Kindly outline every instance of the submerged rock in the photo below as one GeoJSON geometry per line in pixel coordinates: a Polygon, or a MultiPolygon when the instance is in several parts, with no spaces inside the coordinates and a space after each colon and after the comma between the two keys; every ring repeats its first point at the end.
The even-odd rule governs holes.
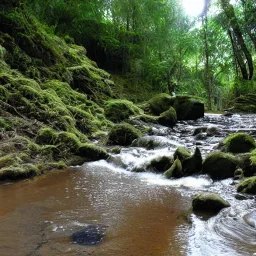
{"type": "Polygon", "coordinates": [[[222,198],[217,194],[213,193],[204,193],[196,195],[193,199],[192,204],[193,211],[204,211],[208,212],[217,213],[222,209],[226,207],[230,207],[230,204],[222,198]]]}
{"type": "Polygon", "coordinates": [[[81,245],[95,245],[101,242],[104,237],[106,234],[106,226],[102,225],[88,225],[82,230],[76,232],[71,235],[71,237],[73,241],[74,242],[81,245]]]}
{"type": "Polygon", "coordinates": [[[109,133],[107,144],[110,145],[118,145],[127,146],[131,144],[133,140],[134,140],[142,136],[141,132],[132,126],[132,125],[125,123],[121,124],[118,124],[112,127],[112,128],[109,133]]]}
{"type": "Polygon", "coordinates": [[[235,153],[242,153],[249,152],[254,149],[256,148],[256,143],[253,137],[246,133],[235,133],[230,135],[221,142],[219,143],[218,148],[222,150],[220,151],[235,153]]]}
{"type": "Polygon", "coordinates": [[[245,222],[249,225],[254,228],[256,228],[256,212],[255,210],[245,215],[244,216],[243,218],[245,222]]]}
{"type": "Polygon", "coordinates": [[[256,194],[256,176],[252,177],[246,179],[240,183],[239,183],[237,187],[237,191],[240,192],[251,194],[256,194]]]}
{"type": "Polygon", "coordinates": [[[202,172],[209,175],[211,178],[216,179],[223,179],[227,178],[234,177],[234,175],[238,162],[235,157],[229,154],[221,152],[214,152],[214,153],[207,155],[207,156],[203,162],[202,167],[202,172]]]}

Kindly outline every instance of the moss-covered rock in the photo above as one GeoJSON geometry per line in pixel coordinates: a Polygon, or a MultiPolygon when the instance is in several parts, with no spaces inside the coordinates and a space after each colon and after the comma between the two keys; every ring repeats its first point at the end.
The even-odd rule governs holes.
{"type": "Polygon", "coordinates": [[[175,108],[177,115],[177,119],[180,120],[195,120],[204,116],[204,104],[199,100],[190,96],[176,96],[174,102],[173,107],[175,108]]]}
{"type": "Polygon", "coordinates": [[[190,175],[201,172],[202,166],[202,156],[200,151],[198,147],[197,146],[193,155],[185,159],[184,160],[182,163],[182,169],[185,176],[190,175]]]}
{"type": "Polygon", "coordinates": [[[110,156],[109,155],[104,149],[99,147],[92,144],[86,143],[88,144],[82,144],[78,149],[78,150],[77,154],[82,157],[83,157],[88,161],[94,161],[102,159],[106,159],[110,156]]]}
{"type": "Polygon", "coordinates": [[[105,103],[105,114],[108,119],[112,121],[117,123],[123,121],[127,119],[131,116],[142,114],[143,114],[143,110],[134,105],[133,103],[127,100],[123,100],[119,99],[120,100],[110,100],[105,103]]]}
{"type": "Polygon", "coordinates": [[[203,162],[202,168],[202,172],[209,175],[211,178],[216,179],[223,179],[227,178],[234,177],[234,172],[235,172],[238,161],[235,157],[229,154],[221,152],[215,152],[208,155],[207,156],[203,162]]]}
{"type": "Polygon", "coordinates": [[[256,143],[253,137],[246,133],[235,133],[230,135],[221,142],[219,143],[218,148],[222,150],[221,151],[233,153],[242,153],[249,152],[254,149],[256,148],[256,143]]]}
{"type": "Polygon", "coordinates": [[[256,194],[256,176],[254,176],[249,178],[248,178],[243,181],[242,182],[238,184],[237,189],[238,192],[241,192],[251,194],[256,194]]]}
{"type": "Polygon", "coordinates": [[[164,93],[162,93],[155,96],[151,99],[148,102],[148,104],[149,112],[155,115],[159,115],[164,112],[170,109],[170,106],[172,106],[174,102],[174,97],[170,96],[171,95],[164,93]]]}
{"type": "Polygon", "coordinates": [[[193,211],[195,211],[217,213],[222,209],[230,206],[231,205],[217,194],[211,193],[203,193],[195,196],[192,201],[192,205],[193,211]]]}
{"type": "Polygon", "coordinates": [[[165,172],[164,171],[164,176],[169,179],[170,178],[180,178],[184,176],[184,174],[182,170],[182,165],[180,160],[178,159],[180,158],[176,158],[176,159],[170,168],[165,172]]]}
{"type": "Polygon", "coordinates": [[[159,124],[164,125],[162,126],[173,127],[177,122],[177,117],[175,109],[172,107],[171,107],[166,111],[165,111],[162,113],[160,115],[158,119],[159,124]]]}
{"type": "Polygon", "coordinates": [[[109,133],[108,138],[107,144],[110,145],[118,145],[127,146],[131,144],[133,140],[134,140],[142,136],[141,132],[137,129],[132,126],[132,125],[125,123],[121,124],[118,124],[113,126],[109,133]]]}
{"type": "Polygon", "coordinates": [[[174,159],[179,158],[181,162],[181,163],[186,159],[190,157],[191,157],[191,153],[185,148],[183,147],[179,147],[175,150],[174,155],[174,159]]]}
{"type": "Polygon", "coordinates": [[[147,169],[155,173],[163,173],[172,166],[173,162],[173,158],[169,156],[159,156],[151,160],[149,164],[147,165],[147,169]]]}
{"type": "Polygon", "coordinates": [[[236,99],[234,103],[234,107],[233,107],[232,111],[237,112],[252,113],[256,113],[256,94],[248,93],[250,94],[245,94],[240,96],[237,98],[236,99]]]}

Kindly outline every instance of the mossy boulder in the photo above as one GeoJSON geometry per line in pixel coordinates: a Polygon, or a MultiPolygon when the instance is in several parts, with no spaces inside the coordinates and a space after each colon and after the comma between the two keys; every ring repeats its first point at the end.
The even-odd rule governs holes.
{"type": "Polygon", "coordinates": [[[142,136],[141,132],[137,129],[131,125],[126,123],[122,123],[124,124],[117,124],[113,126],[109,133],[108,138],[107,144],[110,145],[116,145],[127,146],[131,144],[133,140],[134,140],[142,136]]]}
{"type": "Polygon", "coordinates": [[[197,146],[193,155],[185,159],[184,160],[182,163],[182,167],[184,175],[190,175],[201,172],[202,166],[202,156],[199,148],[197,146]]]}
{"type": "Polygon", "coordinates": [[[159,156],[151,160],[149,164],[147,165],[147,169],[155,173],[163,173],[172,166],[173,162],[173,158],[170,156],[159,156]]]}
{"type": "Polygon", "coordinates": [[[252,113],[256,113],[256,94],[250,93],[249,94],[245,94],[240,96],[237,98],[236,99],[234,103],[234,107],[233,107],[232,111],[237,112],[252,113]]]}
{"type": "Polygon", "coordinates": [[[149,112],[155,115],[159,115],[164,112],[170,109],[170,106],[172,106],[174,102],[174,97],[170,96],[171,95],[164,93],[162,93],[155,96],[148,101],[148,104],[149,112]]]}
{"type": "Polygon", "coordinates": [[[192,201],[192,205],[193,211],[198,212],[204,212],[217,213],[222,209],[230,206],[231,205],[217,194],[213,193],[203,193],[195,196],[192,201]]]}
{"type": "Polygon", "coordinates": [[[183,147],[179,147],[175,150],[174,155],[174,159],[179,158],[181,162],[181,163],[186,159],[190,157],[191,157],[191,153],[185,148],[183,147]]]}
{"type": "Polygon", "coordinates": [[[209,175],[211,178],[216,179],[223,179],[233,177],[238,163],[238,160],[233,156],[229,154],[221,152],[215,152],[208,155],[207,156],[203,162],[202,167],[202,172],[209,175]]]}
{"type": "Polygon", "coordinates": [[[182,166],[181,161],[177,158],[169,169],[165,172],[164,171],[164,176],[169,179],[170,178],[180,178],[184,176],[184,174],[182,170],[182,166]]]}
{"type": "Polygon", "coordinates": [[[108,119],[112,121],[117,123],[123,121],[127,119],[131,116],[143,114],[143,110],[134,105],[131,101],[118,99],[119,100],[110,100],[105,103],[105,114],[108,119]]]}
{"type": "Polygon", "coordinates": [[[246,133],[235,133],[230,135],[221,142],[219,143],[218,148],[222,150],[221,151],[233,153],[242,153],[249,152],[254,149],[256,148],[256,143],[253,137],[246,133]]]}
{"type": "Polygon", "coordinates": [[[88,144],[82,144],[78,149],[77,155],[78,155],[85,158],[88,161],[96,161],[102,159],[106,159],[110,156],[109,155],[103,148],[96,146],[92,144],[86,143],[88,144]]]}
{"type": "Polygon", "coordinates": [[[254,176],[249,178],[248,178],[243,181],[242,182],[238,184],[237,189],[238,192],[246,193],[251,194],[256,194],[256,176],[254,176]]]}
{"type": "Polygon", "coordinates": [[[165,111],[162,113],[160,115],[158,119],[158,123],[164,126],[171,127],[173,127],[177,122],[177,117],[175,109],[172,107],[171,107],[166,111],[165,111]]]}

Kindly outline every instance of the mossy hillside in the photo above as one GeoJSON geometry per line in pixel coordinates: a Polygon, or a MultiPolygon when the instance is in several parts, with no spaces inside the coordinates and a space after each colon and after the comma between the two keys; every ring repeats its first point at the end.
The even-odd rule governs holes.
{"type": "Polygon", "coordinates": [[[7,52],[5,60],[11,67],[18,70],[27,77],[40,81],[48,79],[55,79],[69,83],[73,88],[86,93],[94,100],[100,100],[101,97],[112,96],[111,88],[113,84],[108,73],[98,68],[97,65],[86,57],[86,52],[84,47],[68,44],[62,39],[54,35],[53,31],[48,27],[43,25],[34,18],[32,14],[27,14],[25,10],[16,9],[0,12],[0,20],[2,25],[0,29],[0,44],[7,52]]]}
{"type": "Polygon", "coordinates": [[[138,107],[131,102],[131,101],[119,99],[117,100],[109,100],[105,102],[105,106],[104,108],[106,117],[112,121],[117,123],[123,121],[127,119],[129,119],[130,116],[139,115],[143,114],[143,110],[138,107]]]}
{"type": "Polygon", "coordinates": [[[52,30],[38,22],[33,16],[18,9],[0,10],[0,12],[0,68],[0,156],[2,163],[0,170],[0,179],[24,178],[39,174],[53,168],[62,168],[67,164],[71,164],[74,159],[78,161],[93,160],[106,157],[107,153],[102,149],[92,145],[89,139],[105,132],[111,127],[112,123],[105,118],[104,109],[98,104],[112,94],[111,89],[113,84],[108,73],[97,68],[97,65],[86,57],[86,52],[84,47],[68,44],[60,38],[54,35],[52,30]]]}
{"type": "Polygon", "coordinates": [[[235,101],[233,109],[233,111],[239,112],[252,113],[256,113],[256,95],[251,93],[250,94],[242,95],[238,97],[235,101]]]}
{"type": "Polygon", "coordinates": [[[256,148],[256,143],[253,137],[246,133],[234,133],[225,138],[218,146],[218,148],[222,148],[220,149],[225,152],[238,153],[244,153],[249,152],[254,149],[256,148]]]}

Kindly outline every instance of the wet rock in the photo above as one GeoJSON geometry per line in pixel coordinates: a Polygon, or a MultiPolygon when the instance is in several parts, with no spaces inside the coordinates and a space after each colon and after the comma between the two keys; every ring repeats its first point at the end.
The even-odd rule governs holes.
{"type": "Polygon", "coordinates": [[[141,132],[132,126],[133,125],[122,123],[124,124],[118,124],[112,127],[112,128],[109,133],[107,144],[110,145],[119,145],[126,146],[131,144],[133,140],[134,140],[142,136],[141,132]]]}
{"type": "Polygon", "coordinates": [[[191,155],[191,154],[186,148],[182,147],[178,147],[174,153],[174,159],[179,158],[179,159],[181,162],[181,163],[186,159],[192,156],[191,155]]]}
{"type": "Polygon", "coordinates": [[[172,107],[171,106],[168,110],[160,114],[160,117],[158,119],[159,124],[161,124],[161,125],[173,128],[173,127],[177,122],[177,117],[175,109],[172,107]]]}
{"type": "Polygon", "coordinates": [[[194,154],[190,157],[184,160],[182,164],[183,173],[187,176],[187,175],[191,175],[200,172],[202,168],[202,156],[200,151],[198,147],[196,147],[194,154]]]}
{"type": "Polygon", "coordinates": [[[215,136],[215,135],[219,135],[220,133],[217,127],[208,127],[206,131],[208,137],[215,136]]]}
{"type": "Polygon", "coordinates": [[[239,160],[240,164],[239,164],[242,169],[243,169],[244,175],[245,177],[249,177],[253,176],[256,172],[256,151],[254,150],[250,153],[241,154],[237,155],[237,156],[239,160]]]}
{"type": "Polygon", "coordinates": [[[222,150],[221,151],[225,152],[238,153],[242,153],[249,152],[254,149],[256,148],[256,144],[254,139],[253,138],[253,137],[246,133],[235,133],[230,135],[221,142],[219,143],[218,148],[222,150]]]}
{"type": "Polygon", "coordinates": [[[218,213],[221,209],[228,207],[231,205],[217,194],[213,193],[203,193],[195,196],[192,201],[192,205],[193,211],[205,211],[214,213],[218,213]]]}
{"type": "Polygon", "coordinates": [[[256,212],[255,210],[250,213],[246,214],[243,218],[245,222],[249,225],[254,228],[256,228],[256,212]]]}
{"type": "Polygon", "coordinates": [[[204,134],[203,132],[198,134],[195,136],[196,141],[197,140],[206,140],[207,138],[207,133],[205,132],[204,134]]]}
{"type": "Polygon", "coordinates": [[[142,147],[148,149],[153,149],[161,147],[172,146],[173,146],[170,141],[170,140],[163,136],[143,136],[133,141],[132,146],[135,147],[142,147]]]}
{"type": "Polygon", "coordinates": [[[73,241],[74,242],[81,245],[95,245],[101,242],[104,237],[106,234],[106,229],[107,227],[103,225],[87,225],[84,229],[76,232],[71,235],[71,237],[73,241]]]}
{"type": "Polygon", "coordinates": [[[206,132],[207,128],[208,127],[197,127],[196,129],[195,127],[193,134],[191,135],[195,136],[203,132],[206,132]]]}
{"type": "Polygon", "coordinates": [[[237,168],[239,169],[236,169],[234,175],[234,179],[237,180],[242,179],[244,177],[244,173],[242,169],[241,168],[237,168]]]}
{"type": "Polygon", "coordinates": [[[195,120],[204,116],[204,104],[199,101],[191,96],[176,96],[175,99],[173,107],[175,108],[177,115],[177,119],[180,120],[195,120]]]}
{"type": "Polygon", "coordinates": [[[170,178],[180,178],[184,176],[182,169],[182,165],[180,160],[177,158],[169,169],[165,172],[164,171],[164,176],[169,179],[170,178]]]}
{"type": "Polygon", "coordinates": [[[77,154],[82,157],[83,157],[87,160],[91,161],[96,161],[102,159],[106,159],[110,156],[109,155],[104,149],[99,147],[92,144],[86,143],[87,144],[83,144],[78,148],[78,152],[77,154]]]}
{"type": "Polygon", "coordinates": [[[150,161],[149,166],[148,164],[147,169],[151,170],[152,172],[159,173],[163,173],[172,166],[173,162],[173,158],[169,156],[160,156],[162,157],[158,157],[150,161]]]}
{"type": "Polygon", "coordinates": [[[238,163],[237,159],[233,156],[229,154],[221,152],[214,152],[214,153],[207,155],[207,156],[203,162],[202,167],[202,172],[209,175],[211,178],[216,179],[223,179],[233,177],[238,163]]]}
{"type": "Polygon", "coordinates": [[[256,194],[256,176],[254,176],[249,178],[248,178],[243,181],[242,182],[238,184],[237,189],[238,192],[241,192],[251,194],[256,194]]]}

